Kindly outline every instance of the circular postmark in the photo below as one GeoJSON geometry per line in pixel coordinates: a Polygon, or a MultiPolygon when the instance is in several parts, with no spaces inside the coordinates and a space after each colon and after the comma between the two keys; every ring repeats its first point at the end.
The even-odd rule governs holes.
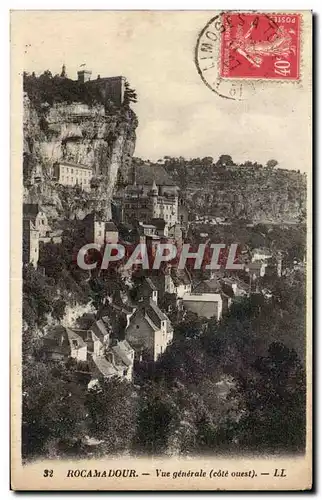
{"type": "Polygon", "coordinates": [[[197,70],[204,84],[212,91],[224,98],[228,99],[241,101],[248,98],[256,92],[256,88],[253,81],[249,81],[222,78],[221,72],[222,40],[225,32],[229,30],[232,23],[231,16],[222,12],[211,19],[202,30],[198,37],[195,50],[195,62],[197,70]],[[223,21],[224,14],[226,18],[224,23],[223,21]]]}
{"type": "Polygon", "coordinates": [[[235,100],[244,100],[274,83],[300,82],[300,55],[301,15],[297,13],[274,13],[250,11],[244,12],[236,11],[220,12],[210,20],[199,34],[195,51],[195,61],[198,72],[202,80],[208,88],[223,98],[235,100]]]}

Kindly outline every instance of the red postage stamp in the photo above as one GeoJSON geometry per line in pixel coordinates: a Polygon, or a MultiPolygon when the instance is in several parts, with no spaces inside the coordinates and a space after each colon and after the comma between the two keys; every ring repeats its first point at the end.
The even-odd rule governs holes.
{"type": "Polygon", "coordinates": [[[221,51],[220,72],[222,78],[252,78],[294,80],[298,80],[300,76],[300,14],[242,13],[224,13],[222,20],[221,51]]]}

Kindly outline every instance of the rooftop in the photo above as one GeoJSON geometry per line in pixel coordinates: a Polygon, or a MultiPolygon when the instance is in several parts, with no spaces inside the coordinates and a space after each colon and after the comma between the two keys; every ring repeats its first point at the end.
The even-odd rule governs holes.
{"type": "Polygon", "coordinates": [[[100,373],[101,374],[106,377],[109,377],[118,375],[118,373],[116,369],[113,365],[113,364],[108,361],[105,357],[101,356],[93,356],[92,358],[95,366],[100,373]]]}
{"type": "Polygon", "coordinates": [[[81,336],[73,330],[73,329],[61,326],[56,326],[50,330],[44,338],[44,344],[47,349],[57,351],[68,353],[71,348],[81,348],[86,346],[86,344],[81,336]]]}
{"type": "Polygon", "coordinates": [[[161,310],[155,302],[151,299],[149,301],[149,306],[146,311],[152,321],[159,327],[161,327],[161,321],[165,321],[168,319],[167,317],[161,310]]]}
{"type": "Polygon", "coordinates": [[[203,281],[196,286],[193,290],[193,293],[219,293],[221,290],[221,285],[218,279],[215,278],[203,281]]]}
{"type": "Polygon", "coordinates": [[[61,165],[73,167],[84,169],[92,171],[92,167],[86,166],[82,164],[66,161],[63,160],[63,161],[58,162],[60,166],[61,165]]]}
{"type": "Polygon", "coordinates": [[[130,356],[132,349],[126,340],[119,342],[114,346],[112,347],[112,351],[119,357],[126,366],[130,366],[132,363],[130,356]]]}
{"type": "Polygon", "coordinates": [[[106,231],[117,232],[118,230],[114,223],[115,222],[110,221],[105,223],[105,229],[106,231]]]}
{"type": "Polygon", "coordinates": [[[185,294],[183,297],[183,301],[188,301],[207,302],[217,302],[221,301],[221,295],[218,293],[193,293],[189,294],[185,294]]]}

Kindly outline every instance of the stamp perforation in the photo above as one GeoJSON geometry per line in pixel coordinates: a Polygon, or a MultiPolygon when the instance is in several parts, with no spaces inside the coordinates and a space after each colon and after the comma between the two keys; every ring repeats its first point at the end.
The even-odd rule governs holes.
{"type": "Polygon", "coordinates": [[[255,87],[259,86],[264,88],[268,86],[273,88],[277,86],[291,85],[302,86],[303,72],[303,38],[302,34],[304,29],[304,22],[302,12],[297,12],[284,10],[282,11],[259,11],[249,10],[237,11],[233,11],[222,11],[212,18],[209,21],[199,34],[195,50],[195,63],[199,74],[202,80],[208,88],[222,97],[235,100],[243,100],[243,98],[227,95],[233,87],[240,85],[247,86],[249,91],[254,92],[255,87]],[[297,42],[298,52],[297,78],[280,78],[258,77],[254,76],[250,77],[227,76],[223,77],[221,74],[221,39],[214,43],[212,55],[213,67],[215,75],[212,80],[207,75],[200,65],[200,44],[207,30],[220,20],[220,30],[223,25],[222,18],[226,14],[232,15],[235,14],[241,15],[246,14],[262,14],[272,16],[298,16],[297,42]],[[226,93],[218,91],[224,84],[229,89],[226,93]]]}

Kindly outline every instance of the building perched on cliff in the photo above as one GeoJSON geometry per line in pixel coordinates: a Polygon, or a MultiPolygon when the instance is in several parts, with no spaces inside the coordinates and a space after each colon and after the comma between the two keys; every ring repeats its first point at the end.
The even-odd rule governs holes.
{"type": "Polygon", "coordinates": [[[123,103],[124,99],[125,85],[125,77],[121,76],[109,77],[100,77],[100,75],[94,80],[91,79],[92,75],[92,71],[87,69],[82,69],[77,72],[78,77],[78,81],[82,83],[87,83],[98,88],[103,98],[104,102],[112,101],[115,105],[119,106],[123,103]]]}
{"type": "Polygon", "coordinates": [[[178,193],[179,189],[162,166],[152,166],[143,164],[133,167],[130,182],[120,194],[119,192],[115,198],[120,204],[122,213],[121,217],[123,222],[128,223],[135,221],[142,222],[146,224],[150,223],[153,219],[165,221],[164,234],[167,235],[169,227],[177,223],[179,218],[178,211],[178,193]]]}
{"type": "Polygon", "coordinates": [[[61,161],[55,163],[53,167],[53,177],[56,182],[65,186],[73,187],[78,186],[86,191],[90,191],[90,186],[91,180],[93,176],[93,172],[91,167],[77,163],[69,162],[65,161],[61,161]]]}

